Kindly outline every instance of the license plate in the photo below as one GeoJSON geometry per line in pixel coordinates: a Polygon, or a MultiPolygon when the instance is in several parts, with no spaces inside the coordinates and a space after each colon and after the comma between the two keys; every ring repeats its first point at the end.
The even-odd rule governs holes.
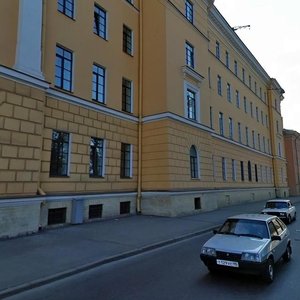
{"type": "Polygon", "coordinates": [[[239,266],[238,262],[232,261],[223,260],[217,259],[217,261],[216,261],[218,265],[220,265],[225,266],[238,268],[239,266]]]}

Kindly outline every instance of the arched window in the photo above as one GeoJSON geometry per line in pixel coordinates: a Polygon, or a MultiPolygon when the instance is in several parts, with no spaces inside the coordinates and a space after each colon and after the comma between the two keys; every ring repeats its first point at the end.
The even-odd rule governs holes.
{"type": "Polygon", "coordinates": [[[195,146],[193,144],[190,149],[190,166],[191,178],[199,178],[199,173],[198,160],[198,156],[197,151],[195,146]]]}

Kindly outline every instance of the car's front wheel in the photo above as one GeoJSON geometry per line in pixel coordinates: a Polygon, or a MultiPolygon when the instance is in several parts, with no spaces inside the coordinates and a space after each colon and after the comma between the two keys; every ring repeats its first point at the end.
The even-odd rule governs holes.
{"type": "Polygon", "coordinates": [[[296,213],[295,211],[294,217],[294,221],[296,221],[296,213]]]}
{"type": "Polygon", "coordinates": [[[268,283],[272,283],[274,278],[274,264],[272,259],[270,258],[269,258],[266,265],[265,269],[263,273],[263,279],[268,283]]]}
{"type": "Polygon", "coordinates": [[[291,250],[291,246],[289,243],[289,246],[288,244],[285,252],[283,256],[283,260],[286,262],[289,262],[291,258],[292,248],[291,250]]]}

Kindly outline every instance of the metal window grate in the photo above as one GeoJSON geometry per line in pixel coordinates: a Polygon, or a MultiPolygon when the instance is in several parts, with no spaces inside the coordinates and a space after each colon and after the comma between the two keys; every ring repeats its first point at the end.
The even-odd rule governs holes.
{"type": "Polygon", "coordinates": [[[103,206],[102,204],[98,204],[94,205],[89,205],[89,219],[102,218],[103,206]]]}
{"type": "Polygon", "coordinates": [[[200,210],[202,208],[201,205],[201,198],[200,197],[196,197],[195,199],[194,197],[194,206],[195,210],[200,210]]]}
{"type": "Polygon", "coordinates": [[[129,214],[130,212],[130,201],[123,201],[125,202],[120,202],[120,214],[129,214]]]}
{"type": "Polygon", "coordinates": [[[50,209],[48,211],[48,225],[61,224],[65,223],[66,221],[66,207],[62,208],[58,208],[50,209]]]}

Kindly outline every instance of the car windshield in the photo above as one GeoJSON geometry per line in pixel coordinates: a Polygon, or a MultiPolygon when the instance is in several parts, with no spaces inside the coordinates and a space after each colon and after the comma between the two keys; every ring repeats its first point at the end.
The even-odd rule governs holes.
{"type": "Polygon", "coordinates": [[[228,219],[219,230],[218,233],[223,234],[231,234],[241,236],[245,236],[261,238],[268,238],[269,236],[266,224],[264,221],[253,220],[243,219],[228,219]]]}
{"type": "Polygon", "coordinates": [[[266,204],[266,208],[270,208],[283,209],[288,208],[288,203],[286,202],[267,202],[266,204]]]}

